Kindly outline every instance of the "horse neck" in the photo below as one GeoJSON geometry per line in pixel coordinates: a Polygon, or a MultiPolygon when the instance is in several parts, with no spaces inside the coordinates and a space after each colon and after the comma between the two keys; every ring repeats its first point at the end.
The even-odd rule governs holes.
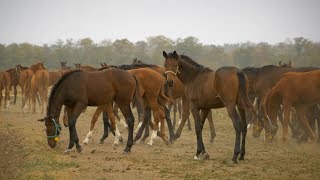
{"type": "Polygon", "coordinates": [[[55,92],[55,94],[54,98],[50,99],[48,103],[47,116],[53,117],[57,122],[59,122],[59,118],[63,104],[64,98],[62,97],[64,97],[63,93],[61,93],[55,92]]]}
{"type": "Polygon", "coordinates": [[[201,74],[202,70],[204,70],[204,66],[198,67],[195,65],[189,63],[182,60],[179,60],[179,62],[182,67],[183,68],[179,68],[179,72],[178,70],[177,75],[180,80],[183,84],[187,84],[193,80],[200,74],[201,74]]]}

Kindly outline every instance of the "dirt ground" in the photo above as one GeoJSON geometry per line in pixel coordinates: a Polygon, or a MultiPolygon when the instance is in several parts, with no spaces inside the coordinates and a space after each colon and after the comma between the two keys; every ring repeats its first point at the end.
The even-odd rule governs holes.
{"type": "MultiPolygon", "coordinates": [[[[291,139],[285,144],[280,141],[282,128],[278,133],[279,141],[272,144],[265,144],[262,137],[256,139],[251,136],[253,130],[249,130],[247,138],[247,153],[244,161],[234,165],[231,160],[233,154],[234,140],[234,128],[224,109],[214,111],[214,121],[217,133],[214,143],[209,143],[210,132],[206,121],[203,134],[206,150],[211,155],[211,160],[197,161],[193,159],[196,149],[196,139],[194,131],[189,131],[185,128],[180,139],[171,145],[166,146],[159,137],[151,148],[146,144],[135,144],[132,149],[132,153],[128,155],[122,154],[125,145],[121,144],[116,148],[112,148],[113,136],[109,137],[104,144],[97,144],[103,130],[101,116],[97,123],[91,143],[83,148],[81,154],[74,151],[69,155],[63,155],[64,149],[68,146],[69,136],[68,129],[63,128],[59,147],[52,149],[48,146],[44,129],[44,124],[35,120],[45,116],[40,113],[22,113],[20,96],[16,104],[6,109],[2,106],[0,110],[0,179],[99,179],[262,179],[320,179],[320,144],[304,144],[300,145],[291,139]]],[[[95,108],[89,107],[78,119],[77,126],[78,133],[81,143],[85,137],[90,125],[90,121],[95,108]]],[[[127,137],[126,129],[120,125],[119,126],[125,141],[127,137]]]]}

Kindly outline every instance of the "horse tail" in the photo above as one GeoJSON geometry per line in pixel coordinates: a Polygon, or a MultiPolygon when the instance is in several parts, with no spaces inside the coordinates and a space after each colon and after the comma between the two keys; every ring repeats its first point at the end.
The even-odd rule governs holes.
{"type": "Polygon", "coordinates": [[[165,90],[164,85],[163,85],[160,90],[158,100],[160,100],[165,104],[173,104],[174,103],[173,100],[165,95],[165,90]]]}
{"type": "Polygon", "coordinates": [[[132,106],[133,108],[137,106],[137,108],[140,108],[143,103],[143,102],[142,98],[140,94],[140,90],[138,89],[140,89],[139,82],[135,76],[136,75],[132,75],[134,78],[136,83],[136,87],[134,93],[133,99],[132,102],[132,106]]]}
{"type": "Polygon", "coordinates": [[[240,91],[238,95],[238,101],[240,105],[247,108],[248,108],[256,117],[257,115],[256,111],[253,105],[248,96],[247,89],[247,80],[245,75],[243,71],[239,70],[237,71],[237,75],[239,82],[239,91],[240,91]]]}

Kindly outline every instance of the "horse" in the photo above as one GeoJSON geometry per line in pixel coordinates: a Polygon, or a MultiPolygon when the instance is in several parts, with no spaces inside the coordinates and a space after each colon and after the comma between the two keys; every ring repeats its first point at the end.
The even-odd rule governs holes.
{"type": "Polygon", "coordinates": [[[62,76],[64,73],[63,71],[58,70],[56,71],[51,71],[47,72],[49,73],[49,86],[53,86],[57,81],[58,83],[58,81],[62,76]]]}
{"type": "MultiPolygon", "coordinates": [[[[298,143],[307,142],[308,138],[307,132],[306,134],[304,130],[296,115],[296,113],[292,113],[291,116],[291,121],[293,128],[291,128],[292,138],[294,138],[298,139],[298,143]]],[[[316,129],[316,123],[317,121],[318,129],[318,141],[316,142],[320,143],[320,132],[319,134],[320,126],[320,109],[319,105],[313,105],[312,107],[307,109],[306,112],[306,116],[309,122],[309,124],[311,128],[315,133],[316,129]]]]}
{"type": "Polygon", "coordinates": [[[7,108],[9,106],[10,96],[10,91],[11,83],[10,74],[8,72],[4,71],[5,72],[0,72],[0,108],[1,106],[1,102],[3,98],[2,92],[3,88],[5,92],[4,104],[4,108],[7,108]]]}
{"type": "MultiPolygon", "coordinates": [[[[320,69],[316,67],[302,67],[292,68],[280,66],[272,65],[267,65],[260,67],[247,67],[241,70],[246,74],[248,81],[248,95],[252,102],[253,102],[256,97],[256,105],[258,112],[258,119],[248,118],[252,120],[249,123],[253,125],[253,137],[257,138],[260,136],[264,122],[262,118],[264,117],[261,102],[262,97],[278,82],[285,73],[290,72],[305,72],[320,69]],[[259,127],[254,125],[259,124],[259,127]]],[[[278,114],[279,120],[282,121],[282,112],[279,108],[278,114]]]]}
{"type": "Polygon", "coordinates": [[[48,88],[50,84],[49,78],[49,72],[46,70],[37,70],[32,77],[31,81],[32,103],[32,110],[35,114],[36,110],[36,97],[39,93],[40,96],[41,103],[41,113],[45,112],[44,111],[44,108],[47,103],[48,95],[48,88]]]}
{"type": "MultiPolygon", "coordinates": [[[[70,135],[70,139],[68,149],[65,150],[65,154],[69,154],[75,143],[78,152],[82,152],[82,148],[79,144],[79,141],[75,125],[80,114],[88,106],[98,106],[107,109],[108,116],[110,117],[114,116],[112,112],[112,103],[116,102],[125,118],[128,125],[128,138],[126,147],[124,150],[125,153],[129,153],[133,144],[133,134],[134,118],[130,107],[130,103],[136,91],[136,79],[129,72],[119,69],[111,68],[106,70],[94,72],[72,71],[62,76],[58,82],[53,87],[50,94],[47,109],[46,117],[38,120],[43,122],[45,122],[48,145],[52,148],[56,147],[56,142],[61,131],[61,126],[59,123],[59,118],[62,106],[65,105],[68,110],[68,126],[70,135]]],[[[115,131],[115,122],[112,121],[112,130],[115,131]]]]}
{"type": "Polygon", "coordinates": [[[282,139],[284,142],[287,140],[288,130],[288,126],[290,115],[291,108],[294,107],[296,111],[298,118],[307,132],[311,140],[315,140],[316,136],[312,130],[306,117],[306,113],[307,109],[320,102],[320,80],[319,82],[320,74],[320,70],[314,70],[316,71],[302,72],[290,72],[286,73],[272,89],[267,93],[263,99],[263,108],[265,117],[265,121],[270,120],[270,125],[268,122],[264,122],[267,139],[272,140],[276,133],[278,128],[276,118],[276,113],[279,108],[280,110],[280,105],[282,105],[284,116],[283,123],[283,135],[282,139]]]}
{"type": "MultiPolygon", "coordinates": [[[[142,132],[149,121],[148,117],[144,117],[144,112],[140,111],[144,109],[147,113],[152,110],[155,123],[152,126],[153,132],[150,140],[147,144],[152,145],[154,140],[157,135],[158,125],[160,121],[161,125],[161,129],[159,134],[165,143],[166,144],[170,144],[165,134],[164,128],[165,128],[164,124],[165,114],[164,110],[166,109],[165,104],[171,101],[164,95],[164,88],[165,80],[163,76],[155,71],[147,68],[142,68],[134,69],[135,65],[122,65],[117,67],[120,69],[132,69],[127,71],[134,76],[137,80],[137,87],[139,90],[139,97],[135,99],[135,104],[140,104],[138,114],[140,114],[141,121],[143,122],[139,131],[134,139],[134,142],[141,138],[142,132]]],[[[92,118],[91,125],[90,129],[83,143],[87,144],[92,135],[92,132],[98,117],[104,109],[99,107],[98,107],[92,118]]],[[[100,141],[102,143],[104,140],[105,135],[107,135],[107,132],[104,132],[104,134],[100,141]]],[[[168,123],[169,129],[172,129],[172,125],[168,123]]],[[[101,70],[110,68],[107,66],[99,70],[101,70]]],[[[118,145],[118,141],[114,141],[114,145],[118,145]]],[[[174,133],[172,130],[170,132],[174,133]]]]}
{"type": "MultiPolygon", "coordinates": [[[[21,71],[19,79],[19,84],[21,88],[22,98],[22,105],[23,111],[26,107],[26,101],[29,101],[29,111],[31,107],[32,90],[31,87],[31,80],[35,72],[39,70],[44,70],[45,68],[43,64],[43,62],[40,62],[30,66],[30,68],[26,69],[21,71]]],[[[38,95],[37,97],[39,102],[40,102],[38,95]]]]}
{"type": "Polygon", "coordinates": [[[70,71],[73,69],[71,67],[67,66],[67,61],[60,61],[61,69],[62,70],[70,71]]]}
{"type": "Polygon", "coordinates": [[[19,64],[17,65],[13,68],[6,70],[10,75],[11,83],[11,85],[10,90],[13,85],[14,91],[14,97],[13,104],[16,104],[17,91],[17,87],[19,84],[19,78],[21,71],[27,69],[27,67],[24,67],[19,64]]]}
{"type": "Polygon", "coordinates": [[[97,71],[98,69],[87,65],[83,65],[79,63],[75,63],[77,64],[74,64],[76,69],[81,70],[88,72],[97,71]]]}
{"type": "Polygon", "coordinates": [[[202,138],[202,131],[204,122],[211,108],[216,109],[226,107],[229,116],[232,120],[234,128],[236,132],[236,138],[234,150],[234,154],[232,160],[236,164],[239,153],[240,155],[239,160],[244,160],[245,152],[245,143],[247,131],[247,125],[245,117],[245,111],[251,111],[255,114],[255,110],[251,102],[248,97],[247,90],[247,82],[246,75],[239,69],[235,67],[222,67],[215,71],[212,70],[199,64],[186,55],[178,55],[176,51],[168,54],[163,50],[163,55],[165,59],[164,66],[166,69],[167,79],[171,79],[176,76],[178,77],[185,86],[186,95],[191,104],[191,111],[193,115],[195,123],[195,127],[197,138],[197,151],[195,157],[196,160],[203,159],[210,159],[209,155],[205,150],[202,138]],[[241,117],[240,118],[236,108],[237,107],[241,117]],[[202,111],[201,116],[200,115],[200,110],[202,111]],[[242,136],[242,142],[240,142],[242,136]]]}

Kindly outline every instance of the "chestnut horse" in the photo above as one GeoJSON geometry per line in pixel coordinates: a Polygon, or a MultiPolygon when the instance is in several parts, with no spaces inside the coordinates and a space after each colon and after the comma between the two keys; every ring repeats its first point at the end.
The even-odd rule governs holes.
{"type": "MultiPolygon", "coordinates": [[[[81,152],[82,149],[80,145],[75,125],[79,115],[88,106],[98,106],[107,110],[109,117],[114,116],[112,110],[112,103],[116,102],[125,118],[128,125],[128,136],[127,145],[124,152],[129,153],[133,144],[133,134],[134,118],[130,106],[133,97],[136,89],[136,80],[131,74],[123,70],[113,68],[95,72],[72,71],[62,76],[52,89],[50,94],[47,109],[47,114],[45,118],[38,120],[41,121],[45,121],[48,143],[51,148],[55,147],[61,130],[61,126],[59,123],[59,119],[62,106],[65,105],[68,110],[68,125],[70,136],[69,147],[64,151],[69,154],[75,143],[78,152],[81,152]]],[[[115,122],[112,121],[112,130],[114,133],[115,127],[115,122]]]]}
{"type": "Polygon", "coordinates": [[[2,92],[3,88],[5,92],[4,104],[4,108],[7,108],[9,106],[10,100],[10,91],[11,83],[10,74],[8,72],[4,71],[5,72],[0,72],[0,106],[1,108],[1,104],[3,97],[2,92]]]}
{"type": "Polygon", "coordinates": [[[290,72],[286,73],[272,89],[267,93],[263,99],[263,108],[265,116],[265,121],[270,120],[271,124],[267,122],[263,124],[268,126],[265,128],[267,139],[272,140],[276,133],[277,129],[276,113],[280,108],[281,104],[284,113],[283,126],[283,141],[287,141],[288,130],[288,126],[290,115],[291,108],[294,107],[296,111],[298,118],[312,140],[316,140],[316,136],[310,127],[306,114],[307,109],[320,102],[320,70],[314,70],[316,71],[304,72],[290,72]]]}
{"type": "Polygon", "coordinates": [[[28,67],[24,67],[19,64],[17,65],[13,68],[7,70],[5,71],[10,74],[11,84],[10,90],[13,85],[14,91],[14,97],[13,104],[16,104],[17,91],[17,87],[19,84],[19,80],[20,74],[22,70],[28,69],[28,67]]]}
{"type": "MultiPolygon", "coordinates": [[[[29,111],[31,107],[32,90],[31,87],[31,80],[35,72],[39,70],[44,70],[45,68],[42,62],[29,66],[31,67],[27,69],[21,71],[19,79],[19,84],[21,88],[22,98],[22,105],[23,111],[26,107],[26,101],[29,101],[29,111]]],[[[37,97],[38,99],[38,96],[37,97]]]]}
{"type": "Polygon", "coordinates": [[[185,86],[186,95],[191,104],[191,111],[193,115],[195,123],[195,127],[197,138],[197,151],[194,159],[207,159],[211,157],[206,153],[202,138],[202,131],[204,122],[211,108],[216,109],[226,107],[229,116],[232,120],[234,128],[236,132],[236,137],[234,150],[234,154],[232,159],[234,163],[237,163],[238,154],[241,154],[239,160],[244,160],[245,150],[245,143],[247,131],[247,125],[245,117],[245,111],[251,111],[255,114],[255,110],[247,95],[247,80],[245,75],[241,70],[234,67],[225,67],[219,68],[216,72],[199,64],[187,56],[183,55],[179,55],[175,52],[167,54],[164,50],[163,55],[165,59],[164,65],[166,69],[167,79],[171,79],[176,76],[178,77],[185,86]],[[237,107],[241,117],[240,118],[236,108],[237,107]],[[202,111],[201,118],[200,115],[200,110],[202,111]],[[242,143],[241,140],[241,134],[242,136],[242,143]]]}
{"type": "MultiPolygon", "coordinates": [[[[149,121],[148,117],[144,117],[144,113],[147,113],[152,110],[155,123],[152,126],[153,132],[150,140],[147,144],[152,145],[154,140],[157,135],[158,125],[160,121],[161,125],[160,136],[166,144],[170,144],[165,134],[164,128],[165,128],[164,122],[165,116],[165,108],[166,110],[165,104],[170,101],[164,94],[164,88],[165,80],[163,76],[157,72],[148,68],[139,68],[137,69],[132,69],[127,71],[131,74],[136,78],[137,82],[137,87],[139,90],[139,97],[135,97],[135,104],[140,104],[140,107],[138,107],[138,112],[141,116],[143,121],[142,125],[137,135],[134,140],[134,141],[138,140],[141,136],[142,132],[149,121]],[[144,108],[145,111],[141,112],[144,108]]],[[[85,140],[84,139],[84,144],[87,144],[92,135],[92,132],[98,117],[105,109],[98,107],[92,119],[90,129],[85,140]]],[[[126,69],[137,67],[137,65],[122,65],[117,68],[126,69]]],[[[169,121],[167,120],[169,128],[173,133],[170,118],[169,121]]],[[[104,137],[108,134],[105,131],[104,134],[100,141],[103,142],[105,138],[104,137]]],[[[106,67],[100,69],[107,69],[110,67],[106,66],[106,67]]],[[[115,146],[118,142],[116,140],[114,144],[115,146]]],[[[114,118],[113,116],[109,119],[114,118]]]]}
{"type": "Polygon", "coordinates": [[[31,84],[32,100],[32,105],[33,103],[32,110],[34,112],[36,112],[36,97],[39,93],[40,96],[41,103],[41,113],[45,112],[44,111],[44,107],[46,106],[48,98],[48,88],[50,84],[49,79],[49,72],[46,70],[39,70],[35,72],[31,80],[31,84]]]}

